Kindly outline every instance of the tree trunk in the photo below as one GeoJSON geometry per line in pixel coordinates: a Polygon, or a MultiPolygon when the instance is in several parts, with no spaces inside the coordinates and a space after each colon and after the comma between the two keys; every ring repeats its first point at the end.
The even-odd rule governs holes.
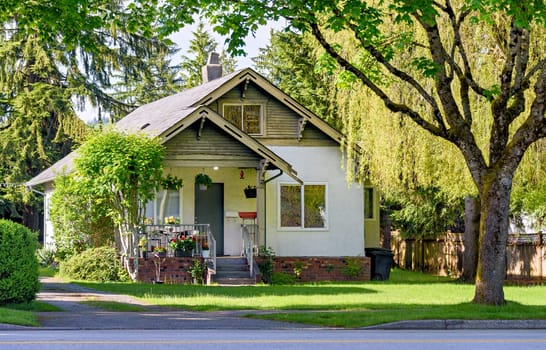
{"type": "Polygon", "coordinates": [[[465,222],[464,243],[463,270],[461,280],[473,282],[475,281],[478,262],[478,245],[480,222],[480,203],[478,198],[471,196],[467,196],[465,199],[465,222]]]}
{"type": "Polygon", "coordinates": [[[501,305],[505,303],[503,288],[506,268],[506,248],[508,233],[508,224],[510,197],[512,182],[512,175],[505,173],[500,173],[492,179],[485,179],[481,196],[480,194],[481,202],[480,235],[480,250],[476,281],[476,286],[474,300],[475,303],[494,305],[501,305]]]}

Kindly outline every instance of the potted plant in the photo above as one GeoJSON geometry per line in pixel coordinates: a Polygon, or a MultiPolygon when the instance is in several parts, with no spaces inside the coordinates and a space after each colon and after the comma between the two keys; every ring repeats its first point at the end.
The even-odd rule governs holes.
{"type": "Polygon", "coordinates": [[[181,188],[183,187],[183,180],[175,176],[168,174],[167,176],[161,179],[161,187],[167,190],[173,190],[177,191],[181,188]]]}
{"type": "Polygon", "coordinates": [[[196,175],[195,179],[195,183],[199,185],[199,187],[201,190],[205,190],[209,188],[210,187],[212,183],[212,179],[207,175],[203,173],[200,173],[196,175]]]}
{"type": "Polygon", "coordinates": [[[154,256],[157,254],[157,257],[161,258],[165,258],[166,256],[166,251],[167,251],[165,247],[159,246],[157,246],[153,248],[154,256]]]}
{"type": "Polygon", "coordinates": [[[204,241],[202,244],[202,257],[206,259],[210,257],[210,253],[209,246],[207,241],[204,241]]]}
{"type": "Polygon", "coordinates": [[[199,259],[193,259],[193,264],[189,267],[188,271],[189,271],[193,279],[194,283],[203,284],[205,280],[207,271],[208,269],[207,264],[199,259]]]}
{"type": "Polygon", "coordinates": [[[174,252],[175,257],[192,256],[192,252],[196,245],[196,243],[193,236],[186,237],[182,236],[171,239],[170,244],[171,248],[174,252]]]}
{"type": "Polygon", "coordinates": [[[147,246],[148,240],[146,236],[141,236],[138,243],[139,249],[139,250],[141,253],[141,257],[145,259],[147,258],[147,246]]]}
{"type": "Polygon", "coordinates": [[[252,186],[248,185],[244,190],[245,196],[247,198],[256,198],[256,186],[252,186]]]}

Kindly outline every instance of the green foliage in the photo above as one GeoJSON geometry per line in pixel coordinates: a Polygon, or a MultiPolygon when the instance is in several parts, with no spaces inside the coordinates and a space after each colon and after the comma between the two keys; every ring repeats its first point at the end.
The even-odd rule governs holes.
{"type": "MultiPolygon", "coordinates": [[[[215,52],[217,48],[218,44],[214,39],[209,32],[206,31],[203,23],[199,22],[196,31],[192,32],[193,37],[190,41],[189,48],[187,52],[192,58],[184,55],[181,57],[182,61],[180,65],[183,83],[184,88],[188,89],[199,85],[203,83],[202,74],[202,67],[206,65],[210,53],[215,52]]],[[[222,66],[223,74],[227,74],[233,72],[235,68],[235,60],[223,51],[220,56],[220,63],[222,66]]]]}
{"type": "Polygon", "coordinates": [[[65,261],[61,262],[59,273],[63,277],[76,280],[81,280],[102,282],[117,281],[126,281],[128,277],[120,262],[115,249],[111,247],[100,247],[96,248],[90,248],[76,255],[65,261]]]}
{"type": "Polygon", "coordinates": [[[200,173],[195,176],[195,184],[205,186],[206,188],[210,187],[212,183],[212,179],[206,174],[202,173],[200,173]]]}
{"type": "Polygon", "coordinates": [[[176,191],[183,187],[183,179],[178,178],[177,176],[173,176],[169,173],[168,175],[161,179],[161,186],[163,189],[170,190],[176,190],[176,191]]]}
{"type": "Polygon", "coordinates": [[[78,150],[78,157],[74,160],[75,168],[74,175],[80,189],[91,201],[107,208],[106,213],[118,227],[116,241],[121,244],[121,251],[125,265],[135,279],[138,268],[135,263],[134,270],[130,269],[127,257],[137,257],[138,231],[144,219],[145,204],[153,198],[161,183],[163,170],[164,148],[157,139],[149,137],[143,134],[126,134],[112,130],[106,130],[93,137],[78,150]]]}
{"type": "Polygon", "coordinates": [[[59,260],[64,260],[89,248],[114,243],[115,226],[112,218],[108,216],[109,203],[91,195],[87,190],[86,185],[72,175],[60,175],[55,178],[55,191],[51,194],[50,217],[54,230],[56,255],[59,260]]]}
{"type": "Polygon", "coordinates": [[[440,188],[433,186],[420,187],[408,194],[390,197],[384,204],[384,209],[390,211],[393,226],[400,229],[402,237],[410,237],[414,238],[423,237],[434,237],[438,235],[444,234],[446,230],[451,228],[461,221],[464,211],[464,200],[460,198],[454,199],[450,199],[440,188]]]}
{"type": "Polygon", "coordinates": [[[258,267],[260,271],[262,278],[263,282],[268,283],[272,283],[274,264],[274,260],[275,254],[274,250],[270,247],[260,246],[258,252],[258,257],[261,258],[257,260],[258,267]]]}
{"type": "Polygon", "coordinates": [[[55,250],[46,247],[42,247],[36,250],[36,255],[38,263],[40,267],[50,267],[54,265],[55,263],[55,250]]]}
{"type": "Polygon", "coordinates": [[[38,277],[38,264],[35,253],[37,245],[36,235],[27,228],[19,224],[6,220],[0,220],[0,305],[29,302],[35,299],[40,287],[38,277]]]}
{"type": "Polygon", "coordinates": [[[363,268],[361,260],[352,258],[346,258],[345,260],[346,264],[342,269],[343,274],[347,276],[349,278],[354,279],[361,275],[363,268]]]}
{"type": "Polygon", "coordinates": [[[336,81],[336,67],[335,62],[330,56],[325,54],[317,57],[315,53],[318,47],[311,36],[290,31],[271,31],[271,42],[265,47],[260,49],[260,54],[253,59],[256,69],[265,76],[282,90],[329,123],[337,129],[341,128],[340,119],[336,118],[337,106],[334,102],[336,97],[336,88],[329,82],[336,81]]]}
{"type": "Polygon", "coordinates": [[[292,285],[296,283],[296,279],[297,279],[296,275],[289,274],[284,272],[277,272],[272,274],[271,283],[273,285],[292,285]]]}
{"type": "Polygon", "coordinates": [[[206,274],[208,269],[207,264],[204,260],[198,259],[194,259],[191,266],[190,266],[188,270],[193,278],[197,284],[203,285],[205,281],[206,277],[206,274]]]}

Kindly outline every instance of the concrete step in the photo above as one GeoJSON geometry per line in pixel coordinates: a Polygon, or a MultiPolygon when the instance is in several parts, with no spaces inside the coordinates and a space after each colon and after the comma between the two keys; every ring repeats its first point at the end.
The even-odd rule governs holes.
{"type": "Polygon", "coordinates": [[[237,256],[235,257],[218,257],[216,261],[216,274],[214,277],[214,281],[221,285],[255,285],[255,279],[250,277],[249,272],[249,267],[246,258],[237,256]]]}
{"type": "Polygon", "coordinates": [[[215,278],[215,282],[219,284],[220,285],[255,285],[255,279],[249,278],[215,278]]]}
{"type": "Polygon", "coordinates": [[[216,278],[250,278],[250,274],[249,271],[227,271],[217,270],[216,273],[216,278]]]}

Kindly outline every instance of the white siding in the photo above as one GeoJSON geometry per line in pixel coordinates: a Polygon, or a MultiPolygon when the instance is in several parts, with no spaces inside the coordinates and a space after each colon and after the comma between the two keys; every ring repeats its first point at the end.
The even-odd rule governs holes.
{"type": "MultiPolygon", "coordinates": [[[[278,203],[279,199],[278,192],[279,184],[293,182],[291,178],[285,175],[278,177],[267,184],[267,218],[265,235],[266,245],[272,247],[278,256],[364,256],[364,203],[363,188],[355,184],[349,186],[346,181],[345,173],[341,167],[342,158],[339,147],[270,147],[273,151],[293,166],[299,176],[304,182],[319,183],[327,183],[328,191],[327,195],[328,205],[328,228],[313,230],[308,229],[298,230],[289,230],[279,227],[278,203]]],[[[264,232],[262,232],[261,245],[264,241],[264,232]]]]}

